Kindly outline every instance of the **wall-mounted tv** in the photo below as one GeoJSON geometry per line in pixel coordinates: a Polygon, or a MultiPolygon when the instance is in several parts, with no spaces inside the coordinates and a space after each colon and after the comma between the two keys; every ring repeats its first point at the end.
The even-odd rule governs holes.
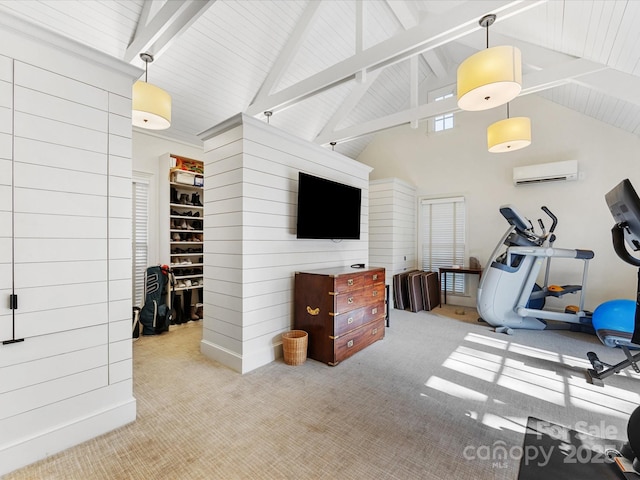
{"type": "Polygon", "coordinates": [[[301,172],[299,172],[297,226],[297,238],[312,239],[360,239],[361,195],[361,189],[301,172]]]}

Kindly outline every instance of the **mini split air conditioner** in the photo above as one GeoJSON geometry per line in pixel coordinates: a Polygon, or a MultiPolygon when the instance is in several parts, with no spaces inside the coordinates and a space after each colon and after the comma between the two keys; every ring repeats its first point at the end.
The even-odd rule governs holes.
{"type": "Polygon", "coordinates": [[[513,181],[516,186],[521,185],[557,181],[564,181],[577,180],[578,176],[578,164],[577,160],[570,160],[565,161],[518,167],[514,167],[513,172],[513,181]]]}

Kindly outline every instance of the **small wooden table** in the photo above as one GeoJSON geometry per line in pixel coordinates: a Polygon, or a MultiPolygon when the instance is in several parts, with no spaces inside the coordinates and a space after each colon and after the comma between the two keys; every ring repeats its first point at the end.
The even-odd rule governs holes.
{"type": "Polygon", "coordinates": [[[482,272],[482,268],[475,268],[456,266],[452,266],[450,267],[440,267],[439,269],[440,275],[444,282],[444,288],[443,294],[444,300],[441,304],[440,307],[447,302],[446,297],[447,297],[446,278],[447,273],[475,274],[481,277],[482,272]]]}

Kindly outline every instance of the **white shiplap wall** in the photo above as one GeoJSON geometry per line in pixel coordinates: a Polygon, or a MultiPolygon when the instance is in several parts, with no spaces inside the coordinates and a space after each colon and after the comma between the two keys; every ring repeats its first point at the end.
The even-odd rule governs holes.
{"type": "Polygon", "coordinates": [[[292,327],[294,272],[299,271],[368,262],[368,225],[369,209],[368,186],[369,167],[324,148],[292,136],[253,118],[240,115],[200,135],[205,143],[205,244],[204,329],[201,347],[204,354],[242,373],[247,372],[270,362],[281,355],[281,334],[292,327]],[[362,189],[361,239],[356,241],[296,240],[297,187],[299,170],[308,173],[351,185],[362,189]]]}
{"type": "Polygon", "coordinates": [[[15,343],[0,343],[0,475],[134,420],[136,409],[132,389],[131,315],[131,85],[139,70],[50,34],[25,25],[0,23],[0,108],[1,114],[0,181],[2,241],[0,293],[0,340],[23,340],[15,343]],[[18,310],[11,311],[6,308],[11,290],[18,295],[18,310]]]}
{"type": "Polygon", "coordinates": [[[416,213],[416,187],[396,178],[370,181],[369,252],[369,260],[372,265],[379,265],[385,267],[387,272],[386,283],[391,285],[393,275],[416,267],[416,230],[417,226],[416,213]]]}

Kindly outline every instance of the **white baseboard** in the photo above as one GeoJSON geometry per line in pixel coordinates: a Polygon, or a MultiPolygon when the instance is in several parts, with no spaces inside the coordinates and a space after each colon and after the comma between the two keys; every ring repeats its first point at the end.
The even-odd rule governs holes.
{"type": "Polygon", "coordinates": [[[282,348],[281,344],[271,346],[258,352],[243,356],[203,339],[201,342],[201,353],[207,357],[224,365],[239,373],[243,374],[272,362],[277,358],[282,357],[282,348]]]}
{"type": "Polygon", "coordinates": [[[108,432],[132,422],[136,420],[136,400],[132,396],[128,401],[114,406],[107,410],[98,412],[92,415],[47,431],[26,440],[8,446],[0,450],[0,476],[18,469],[108,432]]]}

